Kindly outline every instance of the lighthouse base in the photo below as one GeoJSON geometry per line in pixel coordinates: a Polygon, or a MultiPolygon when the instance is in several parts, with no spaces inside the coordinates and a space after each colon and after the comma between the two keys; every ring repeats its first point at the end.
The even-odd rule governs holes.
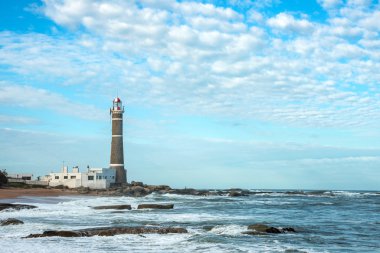
{"type": "Polygon", "coordinates": [[[125,171],[124,166],[110,166],[110,168],[115,170],[115,184],[119,185],[127,183],[127,179],[126,170],[125,171]]]}

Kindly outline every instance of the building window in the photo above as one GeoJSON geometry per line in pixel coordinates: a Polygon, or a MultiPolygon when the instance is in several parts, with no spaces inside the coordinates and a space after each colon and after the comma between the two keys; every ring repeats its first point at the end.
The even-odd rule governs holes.
{"type": "Polygon", "coordinates": [[[64,179],[68,179],[68,176],[64,176],[64,179]]]}
{"type": "Polygon", "coordinates": [[[88,176],[88,180],[94,180],[94,176],[88,176]]]}
{"type": "Polygon", "coordinates": [[[59,179],[59,176],[55,176],[55,179],[59,179]]]}
{"type": "Polygon", "coordinates": [[[99,176],[99,179],[102,179],[102,176],[99,176]]]}
{"type": "Polygon", "coordinates": [[[107,176],[106,176],[103,178],[107,179],[107,176]]]}
{"type": "Polygon", "coordinates": [[[114,176],[112,176],[112,179],[114,179],[114,176]]]}
{"type": "Polygon", "coordinates": [[[76,179],[76,176],[72,176],[69,178],[73,179],[76,179]]]}

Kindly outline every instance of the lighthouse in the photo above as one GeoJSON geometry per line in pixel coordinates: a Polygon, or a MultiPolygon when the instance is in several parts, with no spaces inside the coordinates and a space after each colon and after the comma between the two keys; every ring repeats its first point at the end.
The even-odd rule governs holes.
{"type": "Polygon", "coordinates": [[[115,183],[120,185],[121,184],[126,183],[126,171],[124,168],[123,140],[123,118],[124,108],[122,105],[122,101],[117,96],[113,101],[113,105],[110,111],[112,122],[112,134],[111,149],[110,164],[110,168],[116,171],[115,183]]]}

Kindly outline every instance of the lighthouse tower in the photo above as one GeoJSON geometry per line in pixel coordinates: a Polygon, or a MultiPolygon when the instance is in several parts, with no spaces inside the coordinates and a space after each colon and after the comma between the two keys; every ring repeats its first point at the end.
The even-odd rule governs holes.
{"type": "Polygon", "coordinates": [[[120,98],[116,97],[113,101],[113,105],[110,111],[111,116],[112,120],[112,136],[111,149],[110,164],[110,168],[115,169],[116,173],[115,184],[121,184],[126,183],[126,171],[124,168],[123,144],[123,118],[124,108],[120,99],[120,98]]]}

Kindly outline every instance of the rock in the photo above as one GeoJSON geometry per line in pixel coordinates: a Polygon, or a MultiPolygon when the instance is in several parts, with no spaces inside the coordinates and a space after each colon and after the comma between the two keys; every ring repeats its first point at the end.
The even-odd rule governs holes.
{"type": "Polygon", "coordinates": [[[78,189],[77,187],[77,192],[81,194],[86,194],[90,193],[90,189],[87,187],[79,187],[78,189]]]}
{"type": "Polygon", "coordinates": [[[125,187],[122,192],[123,192],[123,195],[135,197],[142,197],[147,195],[151,193],[151,190],[148,188],[147,188],[140,186],[128,186],[130,187],[125,187]]]}
{"type": "Polygon", "coordinates": [[[215,226],[210,225],[207,225],[202,227],[203,229],[203,230],[207,231],[211,231],[215,226]]]}
{"type": "Polygon", "coordinates": [[[169,191],[169,193],[183,195],[199,195],[199,192],[196,190],[192,188],[186,188],[184,189],[173,189],[169,191]]]}
{"type": "Polygon", "coordinates": [[[172,209],[174,208],[174,204],[139,204],[137,209],[172,209]]]}
{"type": "Polygon", "coordinates": [[[12,218],[11,218],[1,221],[0,226],[15,225],[24,224],[24,222],[20,220],[12,218]]]}
{"type": "Polygon", "coordinates": [[[37,206],[30,205],[18,204],[2,203],[0,203],[0,211],[8,209],[13,209],[17,210],[24,209],[30,209],[37,208],[37,206]]]}
{"type": "Polygon", "coordinates": [[[243,233],[241,234],[252,235],[263,235],[266,233],[259,232],[252,230],[248,231],[241,232],[243,233]]]}
{"type": "Polygon", "coordinates": [[[181,233],[187,233],[187,230],[183,228],[169,227],[105,227],[103,228],[98,228],[86,229],[70,231],[46,231],[41,234],[31,234],[25,238],[51,237],[53,236],[68,237],[80,237],[103,236],[110,236],[122,234],[158,234],[181,233]]]}
{"type": "Polygon", "coordinates": [[[292,232],[296,232],[294,228],[289,227],[285,228],[279,228],[268,226],[264,224],[254,224],[248,226],[248,230],[254,230],[252,231],[242,232],[245,234],[265,233],[277,233],[275,234],[281,233],[292,232]]]}
{"type": "Polygon", "coordinates": [[[291,232],[295,233],[296,232],[294,228],[290,227],[285,227],[287,228],[282,228],[281,231],[284,232],[291,232]]]}
{"type": "Polygon", "coordinates": [[[268,227],[270,228],[266,229],[266,232],[269,233],[277,233],[275,234],[280,233],[281,233],[283,232],[279,229],[274,227],[268,227]]]}
{"type": "Polygon", "coordinates": [[[262,224],[253,224],[248,226],[248,230],[256,230],[254,231],[264,233],[268,232],[266,230],[270,228],[269,226],[262,224]]]}
{"type": "Polygon", "coordinates": [[[233,197],[249,196],[250,192],[249,190],[245,190],[236,188],[237,189],[230,189],[228,192],[228,196],[233,197]]]}
{"type": "Polygon", "coordinates": [[[160,192],[165,193],[172,189],[169,186],[165,185],[147,185],[146,188],[147,188],[152,192],[160,192]]]}
{"type": "Polygon", "coordinates": [[[240,192],[234,191],[230,191],[232,192],[229,192],[228,196],[231,197],[236,197],[245,196],[240,192]]]}
{"type": "Polygon", "coordinates": [[[143,187],[144,186],[143,182],[138,182],[132,181],[131,184],[131,186],[139,186],[143,187]]]}
{"type": "Polygon", "coordinates": [[[55,236],[64,237],[80,237],[81,235],[82,234],[74,231],[44,231],[43,234],[33,234],[36,236],[32,237],[28,237],[32,235],[30,235],[26,238],[43,237],[51,237],[55,236]]]}
{"type": "Polygon", "coordinates": [[[108,206],[96,206],[92,208],[98,210],[109,209],[123,210],[127,209],[125,210],[131,210],[131,205],[112,205],[108,206]]]}

